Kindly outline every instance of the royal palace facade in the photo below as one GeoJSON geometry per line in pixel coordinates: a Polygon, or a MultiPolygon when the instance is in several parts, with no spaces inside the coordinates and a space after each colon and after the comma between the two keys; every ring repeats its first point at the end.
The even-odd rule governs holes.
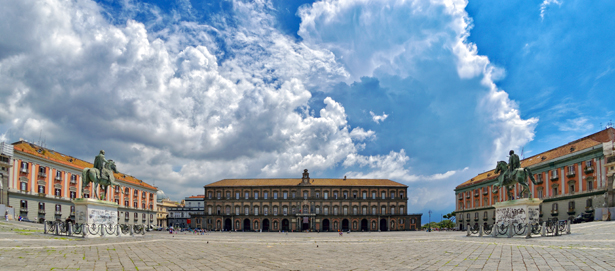
{"type": "MultiPolygon", "coordinates": [[[[74,220],[75,208],[72,200],[79,198],[87,198],[94,197],[94,186],[90,184],[84,187],[82,180],[82,169],[93,167],[91,163],[21,140],[12,144],[11,158],[7,160],[11,167],[2,167],[7,169],[8,177],[2,189],[5,194],[2,204],[13,207],[16,217],[20,216],[29,220],[39,222],[47,220],[65,220],[69,218],[74,220]]],[[[118,216],[120,224],[133,224],[156,225],[156,188],[140,180],[125,174],[117,173],[113,176],[122,187],[109,188],[106,196],[107,200],[118,204],[118,216]]],[[[97,192],[100,194],[100,187],[97,192]]]]}
{"type": "MultiPolygon", "coordinates": [[[[599,132],[574,141],[567,144],[522,160],[520,166],[529,168],[533,174],[536,182],[535,184],[528,180],[530,190],[533,197],[543,199],[540,209],[540,221],[553,219],[560,220],[570,219],[582,214],[593,217],[597,220],[601,220],[603,214],[607,214],[610,210],[611,215],[615,215],[615,196],[613,190],[613,179],[615,175],[615,129],[608,128],[599,132]]],[[[505,187],[493,191],[492,186],[496,183],[498,175],[492,170],[480,174],[456,187],[455,194],[457,227],[464,230],[468,225],[491,224],[495,221],[495,203],[507,200],[505,187]]],[[[519,198],[521,190],[518,184],[514,187],[514,197],[519,198]]]]}
{"type": "Polygon", "coordinates": [[[195,217],[193,227],[215,230],[240,231],[384,231],[420,230],[422,214],[407,214],[407,186],[387,179],[311,179],[306,169],[301,178],[291,179],[226,179],[204,186],[204,214],[195,217]]]}

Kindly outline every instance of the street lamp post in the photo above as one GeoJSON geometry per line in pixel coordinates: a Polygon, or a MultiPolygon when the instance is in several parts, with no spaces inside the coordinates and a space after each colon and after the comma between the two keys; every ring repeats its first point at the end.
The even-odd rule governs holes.
{"type": "Polygon", "coordinates": [[[430,210],[428,211],[429,217],[428,232],[431,232],[431,217],[432,211],[430,210]]]}

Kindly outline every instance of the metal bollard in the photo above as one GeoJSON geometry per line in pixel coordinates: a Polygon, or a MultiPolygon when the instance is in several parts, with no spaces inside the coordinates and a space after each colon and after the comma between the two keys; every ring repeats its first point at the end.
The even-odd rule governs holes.
{"type": "Polygon", "coordinates": [[[90,227],[87,224],[83,223],[82,223],[82,226],[81,224],[83,238],[85,238],[87,234],[85,233],[90,229],[86,227],[90,227]]]}
{"type": "Polygon", "coordinates": [[[532,231],[532,227],[533,225],[529,223],[526,225],[528,225],[526,229],[526,237],[525,237],[526,239],[531,238],[532,231]]]}
{"type": "Polygon", "coordinates": [[[560,235],[559,230],[559,221],[556,221],[555,224],[555,236],[559,236],[560,235]]]}
{"type": "Polygon", "coordinates": [[[70,223],[67,223],[67,236],[72,236],[72,223],[68,222],[70,223]]]}
{"type": "Polygon", "coordinates": [[[514,228],[512,221],[510,224],[509,222],[508,233],[508,238],[511,238],[513,235],[514,231],[513,226],[514,228]]]}
{"type": "Polygon", "coordinates": [[[119,224],[116,224],[116,236],[120,236],[120,228],[119,224]]]}
{"type": "Polygon", "coordinates": [[[498,235],[498,230],[497,225],[495,222],[492,229],[492,235],[493,237],[497,237],[498,235]]]}
{"type": "Polygon", "coordinates": [[[482,223],[479,227],[479,237],[482,237],[483,235],[483,227],[482,223]]]}
{"type": "Polygon", "coordinates": [[[571,228],[570,230],[571,225],[571,221],[569,218],[567,221],[567,229],[566,234],[571,234],[571,228]]]}
{"type": "Polygon", "coordinates": [[[47,222],[44,222],[44,233],[47,234],[48,233],[47,230],[47,222]]]}
{"type": "Polygon", "coordinates": [[[105,236],[104,232],[105,228],[105,224],[100,224],[100,236],[103,237],[105,236]]]}
{"type": "Polygon", "coordinates": [[[471,236],[470,228],[470,224],[468,224],[467,227],[467,235],[465,236],[471,236]]]}
{"type": "Polygon", "coordinates": [[[544,237],[546,236],[546,225],[547,225],[546,221],[544,222],[543,222],[541,230],[541,236],[544,237]]]}
{"type": "Polygon", "coordinates": [[[56,224],[55,231],[56,229],[55,234],[55,235],[59,235],[59,231],[60,223],[56,222],[56,224]]]}
{"type": "Polygon", "coordinates": [[[130,236],[134,236],[134,229],[133,225],[129,225],[130,229],[130,236]]]}

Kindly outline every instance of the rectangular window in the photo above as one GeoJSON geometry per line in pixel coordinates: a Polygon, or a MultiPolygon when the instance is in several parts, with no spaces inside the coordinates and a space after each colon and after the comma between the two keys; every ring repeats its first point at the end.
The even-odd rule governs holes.
{"type": "Polygon", "coordinates": [[[376,208],[374,205],[372,208],[372,215],[376,215],[376,208]]]}
{"type": "Polygon", "coordinates": [[[221,192],[217,192],[217,199],[221,199],[221,192]]]}
{"type": "Polygon", "coordinates": [[[593,181],[589,181],[588,184],[588,189],[589,191],[593,190],[593,181]]]}
{"type": "Polygon", "coordinates": [[[391,199],[394,199],[395,197],[395,192],[391,192],[391,199]]]}
{"type": "Polygon", "coordinates": [[[348,208],[349,207],[345,206],[343,208],[343,215],[348,215],[348,208]]]}
{"type": "Polygon", "coordinates": [[[283,192],[283,199],[287,199],[288,193],[287,192],[283,192]]]}
{"type": "Polygon", "coordinates": [[[259,207],[257,206],[255,207],[254,208],[254,215],[259,215],[259,207]]]}
{"type": "Polygon", "coordinates": [[[372,199],[376,199],[376,192],[372,192],[372,199]]]}
{"type": "Polygon", "coordinates": [[[76,197],[76,192],[72,191],[70,193],[70,197],[71,199],[75,199],[76,197]]]}
{"type": "Polygon", "coordinates": [[[125,200],[124,205],[125,207],[129,207],[129,201],[127,200],[125,200]]]}
{"type": "Polygon", "coordinates": [[[296,192],[294,191],[292,191],[292,198],[296,198],[296,192]]]}
{"type": "Polygon", "coordinates": [[[249,215],[249,207],[245,207],[244,209],[245,213],[245,215],[249,215]]]}
{"type": "Polygon", "coordinates": [[[287,207],[283,207],[283,215],[287,215],[288,208],[287,207]]]}
{"type": "Polygon", "coordinates": [[[268,192],[264,192],[264,199],[268,199],[268,192]]]}
{"type": "Polygon", "coordinates": [[[357,193],[355,192],[353,192],[353,199],[356,199],[357,197],[357,193]]]}
{"type": "Polygon", "coordinates": [[[258,192],[254,192],[254,197],[256,200],[257,198],[258,200],[259,194],[258,192]]]}
{"type": "Polygon", "coordinates": [[[404,193],[402,192],[400,192],[400,199],[403,199],[404,197],[404,193]]]}
{"type": "Polygon", "coordinates": [[[381,195],[381,199],[385,199],[386,197],[386,192],[382,192],[381,195]]]}
{"type": "Polygon", "coordinates": [[[38,193],[43,194],[45,193],[45,186],[41,185],[39,185],[38,188],[38,193]]]}
{"type": "Polygon", "coordinates": [[[77,182],[77,175],[73,175],[75,174],[71,175],[71,183],[73,183],[73,184],[77,182]]]}
{"type": "Polygon", "coordinates": [[[308,193],[309,192],[305,191],[303,193],[303,198],[306,199],[308,198],[308,193]]]}
{"type": "Polygon", "coordinates": [[[20,203],[20,207],[21,209],[25,209],[29,208],[27,206],[27,201],[25,200],[21,200],[20,203]]]}
{"type": "Polygon", "coordinates": [[[212,213],[212,208],[210,205],[208,208],[208,215],[211,215],[212,213]]]}
{"type": "Polygon", "coordinates": [[[328,192],[324,192],[324,199],[328,199],[328,192]]]}
{"type": "Polygon", "coordinates": [[[56,187],[55,192],[55,196],[57,197],[61,197],[61,189],[57,189],[56,187]]]}
{"type": "Polygon", "coordinates": [[[28,171],[28,163],[24,162],[21,162],[21,172],[23,173],[27,173],[28,171]]]}
{"type": "Polygon", "coordinates": [[[343,192],[343,199],[347,199],[348,197],[348,193],[347,192],[343,192]]]}
{"type": "Polygon", "coordinates": [[[275,192],[273,194],[273,199],[277,199],[278,198],[278,194],[279,193],[275,192]]]}
{"type": "Polygon", "coordinates": [[[62,178],[62,176],[61,171],[56,171],[56,180],[61,180],[62,178]]]}
{"type": "Polygon", "coordinates": [[[362,193],[363,199],[367,199],[367,192],[364,192],[362,193]]]}
{"type": "Polygon", "coordinates": [[[57,212],[61,212],[61,205],[60,204],[56,204],[55,207],[55,211],[57,212]]]}
{"type": "Polygon", "coordinates": [[[336,192],[334,192],[334,199],[337,199],[338,197],[338,193],[336,192]]]}
{"type": "Polygon", "coordinates": [[[319,194],[320,196],[319,192],[316,192],[316,198],[319,199],[319,194]]]}
{"type": "Polygon", "coordinates": [[[235,209],[235,214],[238,215],[240,214],[240,210],[238,206],[236,206],[235,209]]]}
{"type": "Polygon", "coordinates": [[[544,191],[540,190],[538,192],[538,198],[541,199],[543,198],[543,192],[544,191]]]}
{"type": "Polygon", "coordinates": [[[23,182],[21,182],[20,185],[20,190],[23,192],[27,192],[27,183],[23,182]]]}
{"type": "Polygon", "coordinates": [[[240,195],[239,192],[236,192],[236,199],[239,199],[240,195]]]}
{"type": "Polygon", "coordinates": [[[245,192],[245,199],[249,199],[249,192],[245,192]]]}
{"type": "Polygon", "coordinates": [[[231,199],[231,193],[229,192],[226,193],[226,198],[229,199],[231,199]]]}
{"type": "Polygon", "coordinates": [[[208,199],[211,199],[212,197],[212,193],[210,192],[208,192],[208,199]]]}

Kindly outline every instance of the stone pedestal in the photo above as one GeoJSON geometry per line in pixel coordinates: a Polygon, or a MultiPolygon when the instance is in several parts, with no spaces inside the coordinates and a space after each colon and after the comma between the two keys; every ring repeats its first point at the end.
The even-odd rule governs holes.
{"type": "MultiPolygon", "coordinates": [[[[117,230],[118,218],[118,204],[111,202],[86,198],[74,199],[75,209],[75,222],[79,224],[93,225],[94,224],[99,226],[104,225],[107,227],[115,227],[117,230]]],[[[88,237],[98,237],[102,236],[109,237],[116,236],[112,234],[104,234],[100,235],[85,235],[88,237]]]]}
{"type": "Polygon", "coordinates": [[[501,202],[495,204],[496,216],[496,225],[503,223],[509,224],[511,223],[526,224],[531,225],[539,223],[539,206],[542,202],[542,200],[533,198],[523,198],[525,199],[512,200],[501,202]]]}

